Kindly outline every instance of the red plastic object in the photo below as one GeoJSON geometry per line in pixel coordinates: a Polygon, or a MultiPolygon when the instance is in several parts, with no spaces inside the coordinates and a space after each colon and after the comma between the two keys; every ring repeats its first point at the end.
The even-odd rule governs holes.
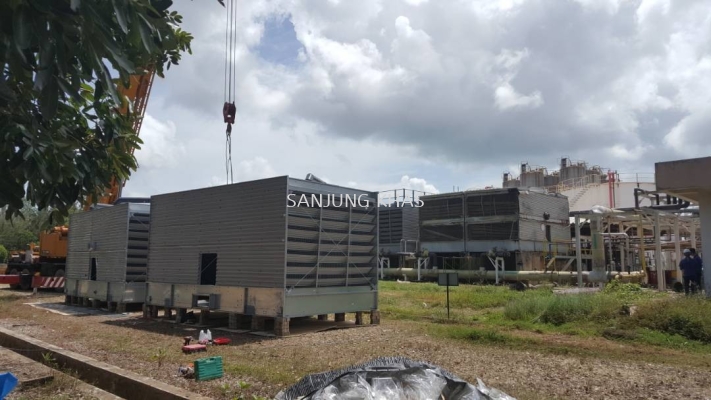
{"type": "Polygon", "coordinates": [[[213,343],[216,345],[225,345],[230,343],[231,341],[231,339],[224,337],[214,338],[213,343]]]}
{"type": "Polygon", "coordinates": [[[182,346],[182,349],[184,353],[191,353],[201,351],[206,351],[207,349],[208,348],[204,345],[198,344],[194,344],[192,345],[188,345],[182,346]]]}

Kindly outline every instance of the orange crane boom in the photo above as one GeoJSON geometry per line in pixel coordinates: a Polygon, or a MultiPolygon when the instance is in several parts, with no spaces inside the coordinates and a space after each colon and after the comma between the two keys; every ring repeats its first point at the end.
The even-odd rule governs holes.
{"type": "MultiPolygon", "coordinates": [[[[145,74],[133,75],[130,78],[130,83],[128,87],[119,84],[119,93],[126,97],[129,102],[133,104],[133,111],[136,116],[133,122],[133,131],[139,135],[145,113],[148,100],[155,76],[155,69],[152,67],[148,67],[145,74]]],[[[96,202],[102,204],[113,204],[121,195],[125,182],[119,182],[116,178],[112,178],[111,185],[96,202]]],[[[84,207],[85,211],[90,209],[93,202],[90,196],[86,200],[84,207]]],[[[119,112],[126,114],[129,109],[129,104],[123,104],[119,112]]],[[[132,155],[135,149],[131,147],[130,151],[132,155]]]]}

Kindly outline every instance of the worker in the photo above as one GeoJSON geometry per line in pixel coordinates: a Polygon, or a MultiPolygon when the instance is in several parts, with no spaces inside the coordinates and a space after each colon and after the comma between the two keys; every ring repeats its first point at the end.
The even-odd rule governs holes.
{"type": "Polygon", "coordinates": [[[696,263],[696,269],[698,273],[699,289],[703,288],[703,282],[702,284],[703,274],[703,263],[701,258],[697,253],[695,248],[690,248],[691,256],[691,257],[696,263]]]}
{"type": "Polygon", "coordinates": [[[683,252],[684,256],[679,265],[679,267],[682,271],[682,275],[685,294],[689,295],[691,288],[691,293],[696,294],[696,286],[700,286],[700,271],[697,267],[700,265],[696,260],[692,258],[692,254],[690,249],[685,249],[683,252]],[[694,286],[690,287],[693,282],[694,286]]]}

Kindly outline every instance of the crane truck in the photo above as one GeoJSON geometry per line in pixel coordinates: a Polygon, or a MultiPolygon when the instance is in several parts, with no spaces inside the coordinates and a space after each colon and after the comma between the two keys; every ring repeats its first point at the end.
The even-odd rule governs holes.
{"type": "MultiPolygon", "coordinates": [[[[62,292],[64,288],[65,267],[68,249],[69,226],[54,226],[39,235],[39,247],[32,242],[25,251],[11,254],[8,262],[6,275],[0,275],[0,284],[9,284],[11,288],[16,289],[28,290],[34,288],[50,288],[62,292]]],[[[154,67],[150,67],[142,74],[131,75],[128,87],[119,84],[119,91],[133,106],[133,111],[136,116],[133,122],[133,130],[138,134],[140,130],[155,75],[154,67]]],[[[114,204],[120,197],[125,183],[113,178],[110,187],[98,198],[97,204],[114,204]]],[[[89,211],[94,203],[91,198],[87,198],[84,207],[84,211],[89,211]]],[[[119,111],[125,114],[129,109],[129,103],[124,103],[119,111]]],[[[131,155],[136,149],[130,148],[131,155]]]]}

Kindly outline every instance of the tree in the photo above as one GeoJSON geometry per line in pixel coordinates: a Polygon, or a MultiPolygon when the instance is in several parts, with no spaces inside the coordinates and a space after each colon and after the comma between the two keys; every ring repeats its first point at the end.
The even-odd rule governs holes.
{"type": "Polygon", "coordinates": [[[0,206],[5,208],[5,220],[23,216],[24,199],[40,210],[50,210],[50,221],[61,224],[76,201],[83,202],[86,197],[98,198],[100,191],[110,186],[112,178],[127,179],[138,165],[130,149],[140,147],[141,141],[132,129],[133,114],[117,112],[126,100],[119,95],[112,70],[118,73],[117,80],[127,87],[130,74],[145,73],[147,66],[153,66],[158,76],[163,77],[165,70],[178,63],[183,52],[190,52],[192,36],[179,28],[183,18],[176,12],[169,10],[172,0],[2,0],[0,4],[0,64],[3,68],[0,83],[0,206]]]}

